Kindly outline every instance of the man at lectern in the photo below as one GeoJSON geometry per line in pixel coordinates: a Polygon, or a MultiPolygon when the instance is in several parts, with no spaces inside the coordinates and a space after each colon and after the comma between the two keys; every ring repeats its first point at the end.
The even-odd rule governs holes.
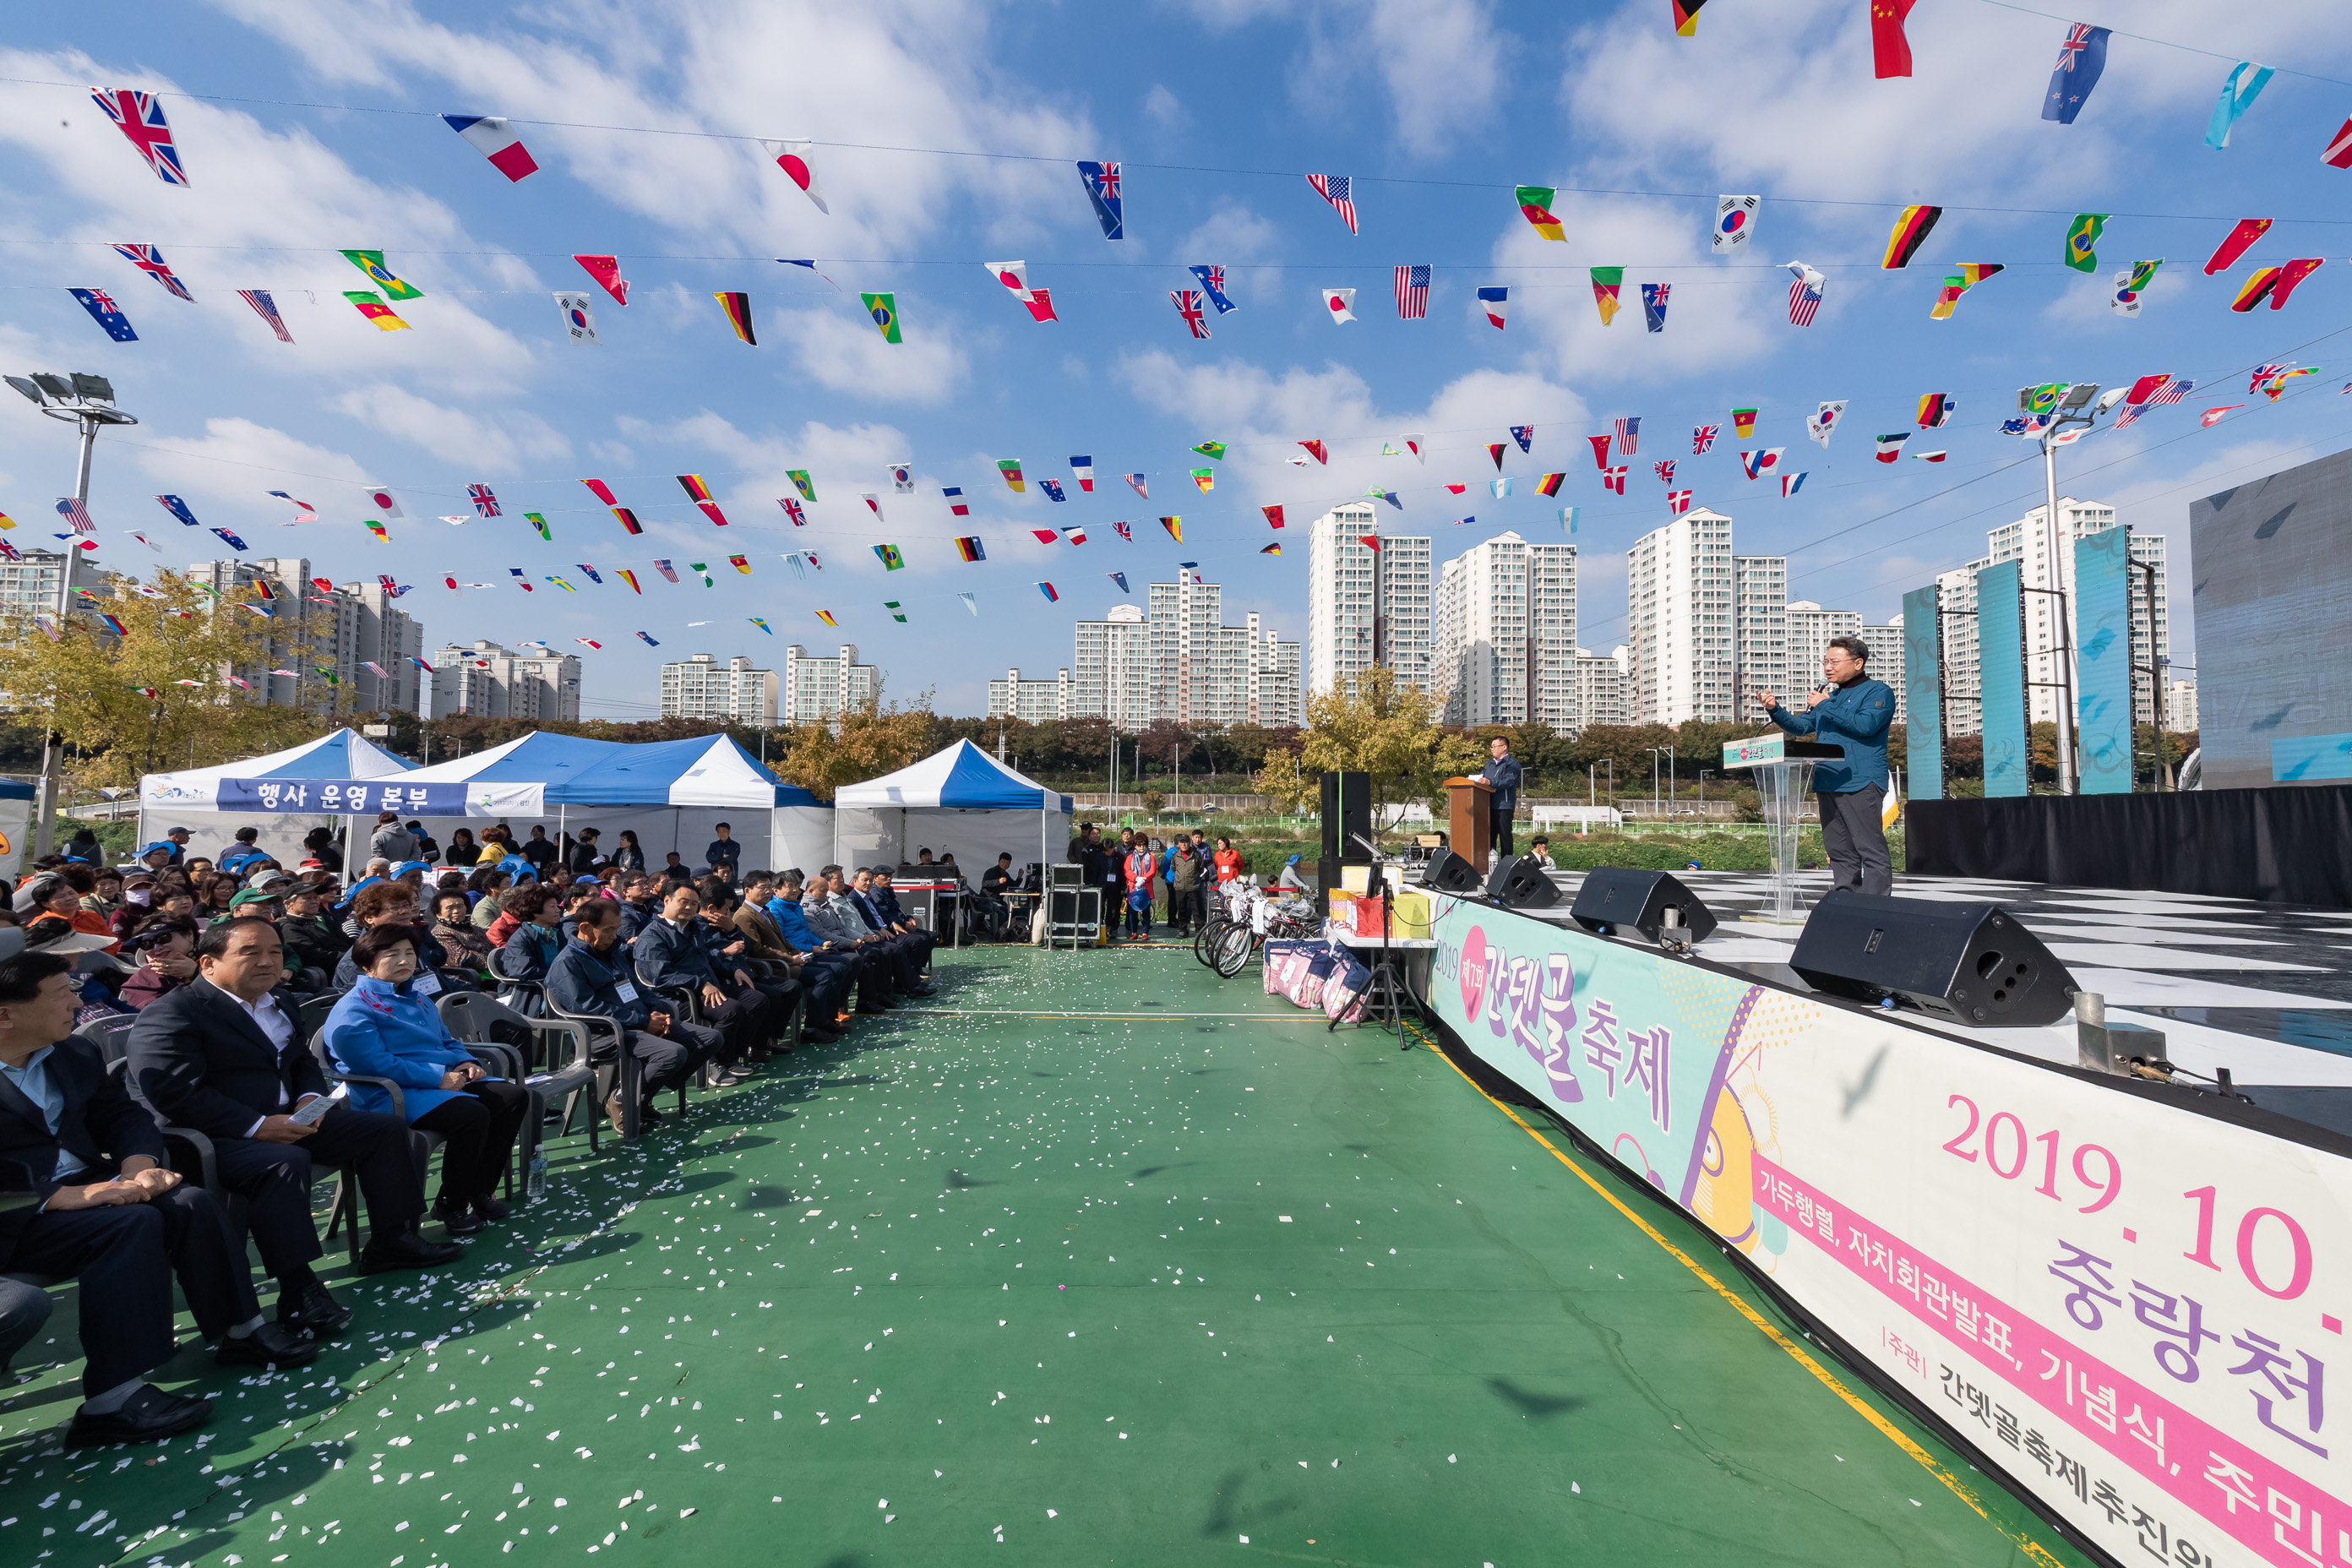
{"type": "Polygon", "coordinates": [[[1823,682],[1815,689],[1809,712],[1799,716],[1781,709],[1770,689],[1758,690],[1756,699],[1772,723],[1790,734],[1811,734],[1818,742],[1843,747],[1842,759],[1822,759],[1814,765],[1813,781],[1832,886],[1881,896],[1892,893],[1891,857],[1884,834],[1882,812],[1889,779],[1885,744],[1895,705],[1890,687],[1866,675],[1867,646],[1858,637],[1842,636],[1832,639],[1822,656],[1823,682]]]}
{"type": "Polygon", "coordinates": [[[1492,847],[1498,858],[1513,855],[1512,826],[1521,779],[1521,764],[1510,752],[1508,740],[1497,735],[1490,742],[1490,760],[1479,775],[1494,786],[1489,802],[1492,847]]]}

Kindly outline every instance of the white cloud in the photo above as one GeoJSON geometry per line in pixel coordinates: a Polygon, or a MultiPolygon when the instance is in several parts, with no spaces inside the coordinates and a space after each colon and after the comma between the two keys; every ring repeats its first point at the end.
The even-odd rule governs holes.
{"type": "MultiPolygon", "coordinates": [[[[382,479],[348,453],[313,444],[288,433],[239,416],[207,419],[203,437],[142,435],[135,460],[163,489],[184,496],[205,525],[228,527],[242,533],[257,554],[293,554],[357,543],[360,535],[355,524],[361,488],[382,479]],[[271,489],[284,489],[319,508],[321,522],[280,529],[293,512],[285,503],[268,497],[271,489]]],[[[160,509],[151,511],[124,497],[118,480],[111,488],[117,510],[130,505],[130,516],[119,520],[168,544],[168,537],[147,525],[159,521],[175,535],[183,531],[160,509]]],[[[218,553],[207,535],[205,552],[218,553]]],[[[109,479],[120,470],[110,464],[109,479]]]]}
{"type": "Polygon", "coordinates": [[[1155,83],[1144,98],[1141,108],[1146,118],[1163,131],[1179,130],[1190,124],[1191,117],[1177,96],[1163,84],[1155,83]]]}
{"type": "Polygon", "coordinates": [[[378,382],[340,394],[329,405],[383,434],[405,440],[454,465],[488,474],[514,473],[521,458],[548,459],[569,457],[572,443],[536,416],[515,410],[485,416],[442,405],[384,382],[378,382]]]}
{"type": "Polygon", "coordinates": [[[1491,121],[1503,87],[1501,58],[1507,41],[1494,27],[1488,4],[1477,0],[1190,0],[1184,6],[1202,26],[1226,33],[1270,17],[1295,21],[1307,32],[1307,41],[1292,62],[1289,76],[1292,99],[1321,114],[1345,113],[1360,99],[1360,85],[1368,79],[1383,89],[1392,118],[1395,142],[1411,154],[1424,157],[1444,153],[1458,134],[1491,121]]]}
{"type": "Polygon", "coordinates": [[[820,384],[833,390],[879,399],[932,405],[944,403],[953,395],[970,374],[966,354],[943,320],[905,326],[902,343],[889,344],[868,319],[842,309],[783,311],[778,324],[779,336],[792,343],[802,368],[820,384]]]}

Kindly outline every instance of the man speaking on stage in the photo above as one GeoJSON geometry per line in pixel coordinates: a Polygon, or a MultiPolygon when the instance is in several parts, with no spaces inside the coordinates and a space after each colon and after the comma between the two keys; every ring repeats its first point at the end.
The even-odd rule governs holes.
{"type": "Polygon", "coordinates": [[[1832,886],[1880,896],[1892,893],[1891,857],[1884,834],[1883,807],[1889,782],[1886,741],[1895,705],[1890,687],[1867,676],[1868,647],[1858,637],[1843,636],[1831,639],[1822,658],[1823,679],[1806,714],[1791,714],[1780,706],[1772,690],[1760,689],[1754,695],[1772,724],[1791,734],[1811,734],[1820,742],[1842,746],[1843,757],[1818,761],[1813,774],[1824,847],[1832,871],[1832,886]]]}

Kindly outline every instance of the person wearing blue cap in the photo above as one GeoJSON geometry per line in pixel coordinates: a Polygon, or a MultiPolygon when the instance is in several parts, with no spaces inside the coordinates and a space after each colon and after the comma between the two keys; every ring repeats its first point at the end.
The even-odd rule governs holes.
{"type": "Polygon", "coordinates": [[[139,853],[138,861],[152,872],[160,872],[173,864],[177,857],[174,846],[169,840],[157,840],[145,845],[139,853]]]}

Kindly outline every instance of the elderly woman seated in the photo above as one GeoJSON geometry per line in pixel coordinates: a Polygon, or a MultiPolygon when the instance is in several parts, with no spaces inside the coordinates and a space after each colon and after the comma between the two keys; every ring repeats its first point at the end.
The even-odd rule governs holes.
{"type": "MultiPolygon", "coordinates": [[[[472,1234],[507,1213],[493,1193],[507,1165],[530,1100],[520,1086],[486,1077],[486,1069],[444,1026],[434,999],[413,985],[418,966],[415,932],[404,925],[383,924],[364,931],[351,952],[361,976],[330,1014],[323,1037],[331,1060],[341,1073],[384,1079],[400,1085],[405,1119],[414,1126],[444,1136],[442,1184],[432,1212],[454,1237],[472,1234]]],[[[382,1084],[352,1083],[351,1099],[354,1109],[381,1113],[394,1110],[393,1095],[382,1084]]]]}

